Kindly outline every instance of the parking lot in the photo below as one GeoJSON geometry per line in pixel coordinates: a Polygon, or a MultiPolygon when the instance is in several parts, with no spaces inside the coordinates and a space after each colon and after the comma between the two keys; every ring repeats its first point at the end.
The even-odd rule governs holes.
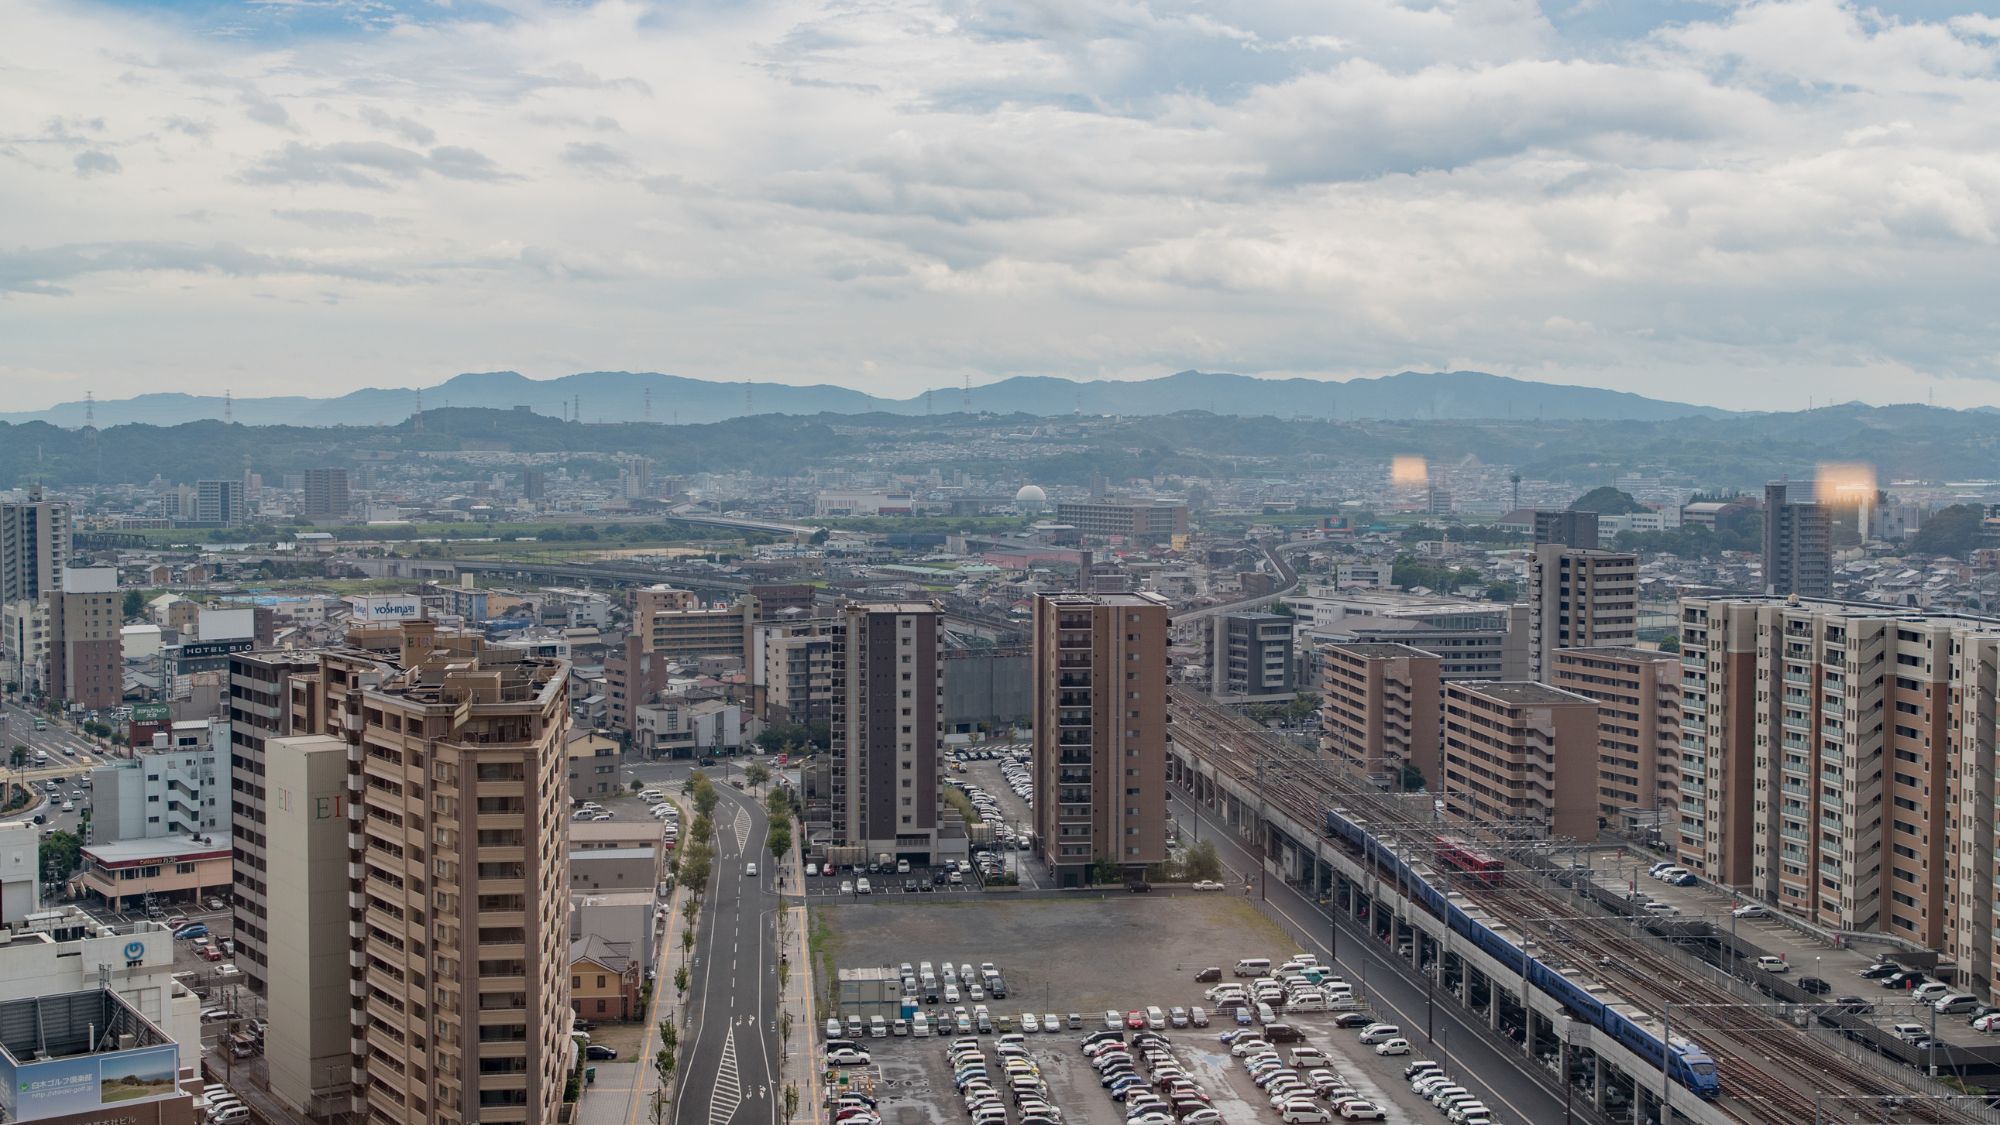
{"type": "MultiPolygon", "coordinates": [[[[1249,904],[1228,896],[1149,897],[1115,894],[1061,899],[968,898],[919,911],[884,909],[877,903],[816,905],[814,912],[831,930],[827,946],[842,968],[992,961],[1007,980],[1007,998],[985,1001],[991,1013],[1019,1026],[1024,1014],[1056,1014],[1064,1025],[1060,1033],[1026,1035],[1026,1044],[1066,1125],[1122,1125],[1125,1107],[1111,1098],[1079,1048],[1085,1034],[1105,1028],[1108,1013],[1207,1004],[1195,972],[1212,965],[1228,970],[1240,956],[1285,957],[1294,946],[1249,904]],[[1068,1027],[1070,1014],[1078,1015],[1082,1030],[1068,1027]]],[[[865,1040],[870,1065],[848,1070],[851,1088],[874,1089],[886,1125],[922,1125],[965,1120],[946,1050],[954,1034],[865,1040]]],[[[1165,1031],[1174,1062],[1228,1123],[1278,1123],[1280,1118],[1218,1035],[1234,1027],[1231,1017],[1212,1010],[1208,1028],[1169,1028],[1165,1031]]],[[[1442,1122],[1443,1116],[1411,1094],[1400,1076],[1408,1058],[1377,1057],[1351,1030],[1335,1030],[1332,1012],[1295,1013],[1290,1020],[1360,1095],[1378,1100],[1391,1122],[1442,1122]]],[[[997,1066],[997,1033],[979,1036],[989,1066],[997,1066]]],[[[1019,1106],[1008,1104],[1009,1125],[1020,1122],[1019,1106]]],[[[924,1006],[931,1016],[951,1010],[948,1004],[924,1006]]]]}

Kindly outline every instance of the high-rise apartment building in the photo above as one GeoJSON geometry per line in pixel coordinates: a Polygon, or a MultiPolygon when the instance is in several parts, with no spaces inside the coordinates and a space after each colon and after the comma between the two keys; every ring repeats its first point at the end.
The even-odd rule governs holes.
{"type": "Polygon", "coordinates": [[[1937,949],[1983,990],[1994,983],[1994,693],[2000,660],[2000,620],[1947,614],[1924,614],[1883,606],[1769,596],[1683,599],[1681,613],[1687,732],[1683,743],[1681,861],[1766,902],[1829,929],[1879,931],[1937,949]]]}
{"type": "Polygon", "coordinates": [[[1763,557],[1765,593],[1825,598],[1831,591],[1830,521],[1827,511],[1817,503],[1790,500],[1788,482],[1770,482],[1765,489],[1763,557]]]}
{"type": "Polygon", "coordinates": [[[351,510],[348,475],[346,468],[308,468],[304,474],[304,497],[303,514],[309,520],[346,518],[351,510]]]}
{"type": "Polygon", "coordinates": [[[836,653],[834,632],[835,622],[828,619],[808,619],[803,621],[758,625],[755,631],[756,659],[752,666],[756,713],[769,723],[809,723],[830,720],[834,686],[836,653]]]}
{"type": "Polygon", "coordinates": [[[1545,681],[1553,666],[1553,652],[1567,647],[1630,646],[1637,642],[1638,598],[1638,560],[1635,554],[1543,544],[1535,547],[1529,559],[1530,642],[1531,678],[1545,681]]]}
{"type": "Polygon", "coordinates": [[[1489,825],[1511,825],[1575,840],[1595,840],[1597,832],[1596,759],[1597,704],[1591,699],[1537,682],[1447,682],[1443,688],[1442,793],[1447,816],[1489,825]]]}
{"type": "Polygon", "coordinates": [[[927,864],[935,860],[943,763],[943,709],[941,612],[927,603],[852,604],[844,610],[833,639],[831,818],[831,845],[866,859],[886,854],[927,864]]]}
{"type": "Polygon", "coordinates": [[[1165,761],[1166,757],[1169,603],[1155,594],[1041,594],[1034,602],[1032,664],[1034,702],[1032,762],[1037,798],[1034,808],[1037,843],[1059,886],[1078,886],[1088,882],[1092,865],[1103,861],[1131,874],[1166,858],[1165,761]]]}
{"type": "Polygon", "coordinates": [[[63,501],[45,499],[40,486],[34,487],[25,502],[0,503],[0,604],[38,600],[61,587],[61,577],[71,558],[71,519],[69,505],[63,501]]]}
{"type": "Polygon", "coordinates": [[[521,473],[521,497],[527,500],[541,500],[546,498],[547,489],[546,480],[546,471],[538,468],[524,468],[521,473]]]}
{"type": "Polygon", "coordinates": [[[225,752],[227,732],[222,724],[193,721],[174,724],[171,730],[155,733],[152,746],[138,750],[131,759],[114,759],[91,770],[93,843],[179,836],[227,836],[231,830],[230,773],[225,752]]]}
{"type": "Polygon", "coordinates": [[[92,709],[116,708],[123,695],[122,610],[116,568],[70,568],[63,571],[60,589],[49,593],[49,692],[57,698],[92,709]]]}
{"type": "Polygon", "coordinates": [[[1654,823],[1669,840],[1677,835],[1677,800],[1681,777],[1679,746],[1681,737],[1682,671],[1678,656],[1656,650],[1621,647],[1594,647],[1556,650],[1549,684],[1598,702],[1597,759],[1598,813],[1613,825],[1654,823]]]}
{"type": "MultiPolygon", "coordinates": [[[[288,1074],[287,1101],[325,1106],[351,1091],[346,1109],[372,1125],[558,1121],[572,1051],[567,962],[567,666],[414,621],[349,629],[345,648],[319,653],[315,669],[282,680],[292,733],[339,739],[338,759],[322,739],[265,738],[262,757],[262,823],[266,994],[315,997],[303,1012],[272,1007],[272,1019],[302,1022],[266,1040],[273,1075],[288,1074]],[[340,1054],[323,1026],[338,991],[323,985],[346,965],[348,1068],[326,1064],[340,1054]],[[337,863],[330,834],[313,835],[314,823],[327,817],[345,829],[337,863]],[[346,911],[332,913],[327,880],[345,897],[346,911]],[[342,915],[346,927],[315,924],[342,915]]],[[[248,683],[265,684],[248,661],[239,669],[248,683]]]]}
{"type": "Polygon", "coordinates": [[[244,483],[239,480],[203,480],[197,482],[192,497],[192,509],[189,513],[189,522],[199,526],[230,527],[240,526],[246,521],[247,501],[244,483]]]}
{"type": "Polygon", "coordinates": [[[1211,619],[1210,654],[1211,692],[1218,696],[1261,696],[1288,695],[1296,689],[1293,662],[1293,617],[1259,611],[1218,614],[1211,619]]]}
{"type": "Polygon", "coordinates": [[[1441,658],[1433,653],[1402,644],[1357,642],[1326,645],[1318,650],[1323,670],[1321,713],[1323,753],[1392,788],[1407,788],[1406,771],[1413,768],[1422,776],[1422,784],[1438,788],[1442,774],[1440,712],[1443,679],[1441,658]]]}
{"type": "Polygon", "coordinates": [[[308,652],[237,652],[228,657],[229,776],[233,887],[231,905],[237,964],[252,992],[266,996],[270,965],[267,948],[270,915],[269,826],[267,743],[292,733],[289,678],[294,674],[317,673],[321,658],[308,652]]]}
{"type": "Polygon", "coordinates": [[[1534,542],[1537,546],[1554,545],[1574,548],[1595,549],[1599,547],[1599,518],[1596,512],[1570,510],[1535,510],[1534,515],[1534,542]]]}

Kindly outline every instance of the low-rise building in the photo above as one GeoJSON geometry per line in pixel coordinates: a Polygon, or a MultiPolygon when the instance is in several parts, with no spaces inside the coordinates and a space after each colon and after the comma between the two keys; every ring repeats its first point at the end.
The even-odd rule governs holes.
{"type": "Polygon", "coordinates": [[[83,867],[73,882],[85,895],[114,911],[143,911],[147,906],[192,905],[209,897],[228,895],[232,882],[232,849],[228,833],[211,835],[144,838],[90,844],[82,849],[83,867]]]}
{"type": "Polygon", "coordinates": [[[570,957],[572,1007],[580,1017],[591,1020],[626,1022],[639,1018],[643,1014],[641,997],[644,967],[625,943],[611,942],[593,934],[572,942],[570,957]]]}

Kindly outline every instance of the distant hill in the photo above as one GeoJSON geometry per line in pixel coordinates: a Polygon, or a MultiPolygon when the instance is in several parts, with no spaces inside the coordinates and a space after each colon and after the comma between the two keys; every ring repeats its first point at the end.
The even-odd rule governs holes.
{"type": "MultiPolygon", "coordinates": [[[[1147,416],[1197,410],[1226,415],[1351,420],[1649,420],[1728,416],[1728,411],[1594,388],[1534,382],[1476,372],[1405,373],[1339,382],[1301,378],[1273,379],[1191,371],[1140,381],[1078,381],[1052,377],[1015,377],[971,389],[947,388],[905,399],[886,399],[838,386],[714,381],[652,373],[586,372],[542,381],[502,371],[464,374],[425,388],[369,388],[326,400],[304,397],[236,397],[228,405],[230,420],[248,425],[320,426],[396,424],[422,408],[524,409],[553,418],[575,415],[586,422],[710,423],[743,416],[884,413],[911,415],[973,411],[1049,416],[1075,414],[1147,416]]],[[[89,404],[98,428],[124,424],[173,425],[225,417],[224,397],[165,393],[89,404]]],[[[70,401],[42,411],[0,414],[0,422],[46,422],[69,429],[85,425],[87,404],[70,401]]]]}

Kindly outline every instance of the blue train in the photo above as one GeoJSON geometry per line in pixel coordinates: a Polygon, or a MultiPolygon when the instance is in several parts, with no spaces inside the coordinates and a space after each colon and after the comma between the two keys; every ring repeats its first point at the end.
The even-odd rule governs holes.
{"type": "Polygon", "coordinates": [[[1577,1019],[1586,1021],[1700,1097],[1710,1099],[1720,1096],[1721,1085],[1714,1059],[1692,1041],[1674,1035],[1663,1043],[1660,1036],[1607,1006],[1584,989],[1477,920],[1451,900],[1444,889],[1433,885],[1421,871],[1368,831],[1364,823],[1350,818],[1341,809],[1326,812],[1327,836],[1350,847],[1368,863],[1378,867],[1452,931],[1501,964],[1517,968],[1529,983],[1558,1000],[1577,1019]]]}

